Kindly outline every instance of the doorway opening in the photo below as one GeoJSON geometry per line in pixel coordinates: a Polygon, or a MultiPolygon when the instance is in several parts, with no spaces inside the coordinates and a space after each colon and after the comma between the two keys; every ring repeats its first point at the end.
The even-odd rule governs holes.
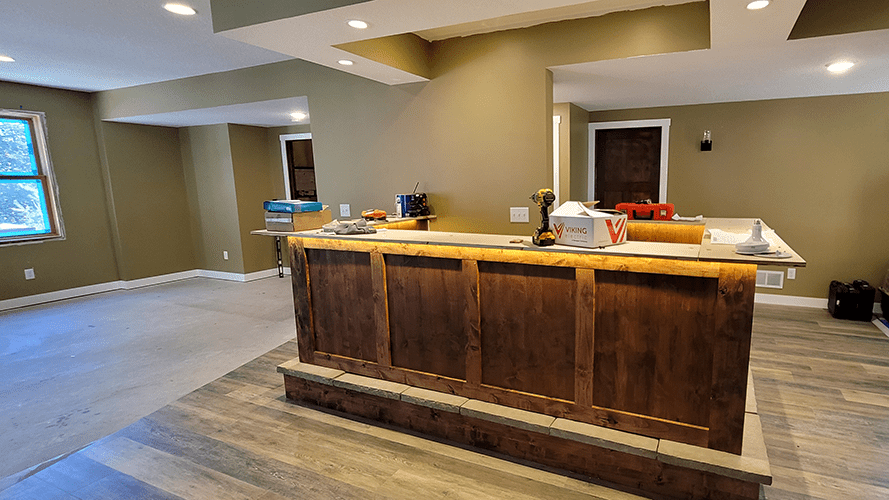
{"type": "Polygon", "coordinates": [[[598,208],[613,209],[617,203],[650,199],[655,203],[665,203],[667,198],[667,168],[670,119],[589,123],[589,156],[588,199],[599,200],[598,208]]]}
{"type": "Polygon", "coordinates": [[[311,133],[302,133],[300,134],[286,134],[280,136],[281,149],[286,200],[318,201],[311,133]]]}

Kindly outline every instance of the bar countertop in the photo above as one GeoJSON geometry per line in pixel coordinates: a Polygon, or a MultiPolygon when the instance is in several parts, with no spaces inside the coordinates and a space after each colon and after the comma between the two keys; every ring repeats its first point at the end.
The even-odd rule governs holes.
{"type": "MultiPolygon", "coordinates": [[[[700,244],[665,243],[661,242],[633,241],[601,248],[589,248],[561,245],[542,247],[534,246],[529,235],[508,235],[407,230],[394,230],[380,229],[373,234],[337,235],[317,229],[299,232],[279,232],[263,230],[251,231],[256,235],[355,240],[374,242],[475,247],[500,249],[604,255],[663,258],[681,260],[726,262],[793,267],[805,267],[806,261],[774,233],[774,244],[769,250],[779,250],[790,254],[790,258],[780,258],[758,255],[739,255],[734,250],[734,245],[710,243],[710,234],[706,230],[700,244]]],[[[724,231],[738,233],[750,232],[754,219],[707,218],[702,221],[688,223],[678,222],[673,224],[704,224],[706,229],[720,229],[724,231]]],[[[769,229],[763,221],[763,231],[769,229]]]]}

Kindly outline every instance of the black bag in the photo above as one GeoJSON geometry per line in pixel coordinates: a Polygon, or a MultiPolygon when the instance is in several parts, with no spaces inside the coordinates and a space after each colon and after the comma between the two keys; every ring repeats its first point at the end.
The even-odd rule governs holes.
{"type": "Polygon", "coordinates": [[[875,288],[863,280],[855,280],[850,284],[837,281],[832,281],[829,288],[828,309],[832,316],[839,319],[848,319],[864,321],[871,321],[875,294],[875,288]]]}

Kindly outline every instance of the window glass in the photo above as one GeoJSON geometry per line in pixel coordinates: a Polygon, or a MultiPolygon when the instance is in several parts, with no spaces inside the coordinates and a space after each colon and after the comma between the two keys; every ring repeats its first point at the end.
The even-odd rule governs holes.
{"type": "Polygon", "coordinates": [[[0,237],[45,234],[51,231],[43,186],[41,180],[20,180],[0,179],[0,237]]]}
{"type": "Polygon", "coordinates": [[[29,120],[21,119],[0,118],[0,175],[21,175],[30,176],[38,174],[38,166],[36,161],[29,120]]]}

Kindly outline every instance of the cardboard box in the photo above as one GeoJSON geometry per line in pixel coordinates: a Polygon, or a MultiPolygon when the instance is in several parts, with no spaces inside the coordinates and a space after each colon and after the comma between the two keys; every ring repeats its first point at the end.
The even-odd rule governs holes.
{"type": "Polygon", "coordinates": [[[612,210],[596,210],[585,207],[581,202],[569,201],[564,203],[550,214],[550,223],[552,230],[556,237],[556,244],[595,248],[603,247],[626,242],[627,234],[627,214],[612,210]]]}
{"type": "Polygon", "coordinates": [[[318,211],[297,213],[267,212],[265,214],[266,230],[273,231],[293,232],[320,228],[325,224],[333,220],[328,206],[324,205],[323,210],[318,211]]]}

